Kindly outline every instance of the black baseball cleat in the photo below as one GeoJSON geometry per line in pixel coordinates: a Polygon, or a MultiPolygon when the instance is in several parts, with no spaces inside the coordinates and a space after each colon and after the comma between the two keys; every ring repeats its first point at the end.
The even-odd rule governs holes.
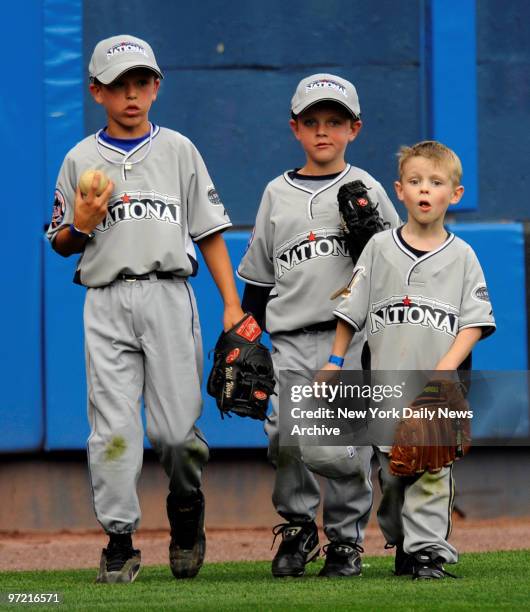
{"type": "Polygon", "coordinates": [[[364,552],[364,549],[359,545],[353,542],[347,541],[342,542],[332,542],[322,548],[327,558],[324,565],[318,575],[322,577],[343,577],[360,576],[362,572],[362,561],[360,553],[364,552]]]}
{"type": "Polygon", "coordinates": [[[197,575],[204,562],[206,543],[204,524],[204,509],[205,505],[203,493],[199,490],[193,496],[186,498],[176,498],[169,494],[167,500],[167,510],[171,531],[171,538],[169,548],[169,558],[171,570],[175,578],[191,578],[197,575]]]}
{"type": "Polygon", "coordinates": [[[399,576],[410,575],[412,576],[414,572],[414,556],[404,552],[402,545],[396,545],[395,562],[394,575],[399,576]]]}
{"type": "Polygon", "coordinates": [[[306,564],[314,560],[318,556],[320,548],[319,547],[318,530],[314,521],[306,522],[292,522],[276,525],[273,529],[274,538],[273,543],[273,547],[277,536],[281,534],[282,540],[275,556],[272,562],[272,573],[274,577],[298,577],[303,576],[306,564]]]}
{"type": "Polygon", "coordinates": [[[130,534],[111,534],[108,546],[102,550],[99,572],[95,582],[100,583],[130,583],[134,581],[140,571],[141,563],[141,555],[140,550],[132,548],[132,539],[130,534]]]}
{"type": "Polygon", "coordinates": [[[446,571],[443,566],[443,558],[438,556],[435,552],[427,550],[421,550],[414,554],[414,560],[412,578],[414,580],[439,579],[443,579],[446,577],[457,578],[456,576],[446,571]]]}

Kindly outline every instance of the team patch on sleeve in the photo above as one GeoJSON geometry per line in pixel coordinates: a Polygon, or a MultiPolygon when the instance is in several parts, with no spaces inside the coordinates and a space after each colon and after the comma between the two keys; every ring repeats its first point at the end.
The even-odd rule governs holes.
{"type": "Polygon", "coordinates": [[[479,284],[473,289],[471,294],[473,299],[477,301],[484,302],[490,302],[488,290],[486,284],[479,284]]]}
{"type": "Polygon", "coordinates": [[[216,189],[213,185],[209,185],[207,188],[207,196],[209,201],[214,205],[218,206],[222,206],[222,201],[221,203],[220,197],[216,189]]]}
{"type": "Polygon", "coordinates": [[[63,220],[65,212],[65,202],[64,197],[61,192],[57,189],[55,192],[51,223],[52,229],[60,226],[63,220]]]}

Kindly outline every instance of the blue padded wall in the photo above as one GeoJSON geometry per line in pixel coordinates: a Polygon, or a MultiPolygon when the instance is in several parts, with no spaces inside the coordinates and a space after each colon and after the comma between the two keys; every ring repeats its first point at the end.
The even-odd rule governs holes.
{"type": "Polygon", "coordinates": [[[478,143],[480,215],[481,220],[502,219],[520,220],[529,218],[528,188],[530,177],[530,171],[528,162],[530,122],[530,4],[525,0],[511,0],[507,3],[500,0],[481,0],[476,2],[477,20],[477,67],[478,143]]]}
{"type": "MultiPolygon", "coordinates": [[[[60,257],[47,246],[45,256],[48,273],[45,300],[50,306],[46,312],[45,326],[47,331],[47,397],[46,450],[84,449],[89,430],[86,413],[86,390],[84,362],[82,315],[85,289],[71,282],[75,266],[75,258],[65,259],[60,257]]],[[[203,415],[199,423],[205,434],[210,445],[214,447],[258,447],[265,445],[265,436],[260,423],[246,419],[222,421],[213,399],[206,394],[203,384],[204,406],[203,415]]],[[[198,300],[205,357],[205,380],[212,366],[207,354],[214,346],[222,325],[222,302],[205,265],[200,257],[199,275],[191,281],[198,300]]],[[[225,234],[233,265],[237,265],[245,249],[249,236],[248,232],[232,232],[225,234]]],[[[240,293],[243,284],[237,280],[240,293]]]]}
{"type": "MultiPolygon", "coordinates": [[[[375,4],[367,0],[331,0],[325,3],[294,0],[287,2],[280,0],[218,3],[208,2],[187,4],[183,12],[181,3],[157,1],[148,4],[133,0],[125,5],[96,0],[84,4],[85,34],[84,43],[85,67],[97,40],[113,34],[127,32],[147,39],[152,45],[165,76],[160,95],[152,110],[152,117],[156,122],[184,133],[198,146],[234,222],[239,225],[252,225],[264,185],[283,170],[304,164],[303,153],[291,134],[288,124],[291,98],[300,79],[318,71],[335,72],[352,80],[358,88],[364,124],[361,134],[348,151],[349,162],[367,169],[390,190],[395,173],[394,153],[402,143],[416,141],[421,137],[422,109],[420,102],[419,33],[421,3],[384,0],[375,4]]],[[[101,110],[86,97],[86,130],[91,133],[100,127],[104,120],[101,110]]]]}
{"type": "MultiPolygon", "coordinates": [[[[45,435],[47,448],[82,448],[87,435],[81,313],[84,290],[71,284],[74,260],[63,260],[42,243],[42,225],[50,219],[54,180],[63,156],[83,135],[100,127],[105,117],[88,96],[86,67],[94,44],[104,36],[128,32],[151,40],[167,78],[152,114],[153,121],[184,132],[198,145],[235,223],[250,227],[265,183],[288,167],[303,164],[303,156],[288,127],[290,97],[300,77],[319,71],[337,72],[351,79],[358,86],[365,127],[348,152],[349,161],[367,169],[382,182],[391,196],[397,147],[432,135],[427,92],[433,78],[443,85],[445,72],[432,73],[427,59],[432,37],[427,17],[435,1],[441,7],[449,6],[439,0],[421,0],[404,2],[359,0],[218,2],[211,0],[191,5],[168,1],[30,0],[4,6],[6,48],[17,49],[18,70],[4,59],[5,82],[0,125],[3,141],[11,146],[3,161],[4,174],[15,186],[23,185],[25,214],[22,218],[14,205],[4,206],[7,229],[0,247],[6,265],[6,298],[2,301],[4,332],[2,347],[3,400],[0,406],[0,452],[41,449],[45,435]],[[24,95],[29,80],[32,96],[24,95]]],[[[530,5],[523,0],[475,2],[478,151],[478,211],[455,213],[454,218],[484,222],[527,219],[527,137],[530,128],[529,45],[530,5]]],[[[515,224],[456,224],[454,229],[475,247],[486,271],[500,331],[476,348],[475,366],[488,369],[527,368],[525,284],[521,225],[515,224]]],[[[244,434],[220,421],[212,403],[201,421],[213,445],[263,444],[260,424],[243,423],[244,434]]],[[[220,313],[201,307],[206,350],[212,346],[218,331],[220,313]]],[[[204,305],[217,298],[207,272],[193,283],[204,305]]],[[[236,264],[246,237],[233,232],[226,235],[236,264]]],[[[452,2],[450,19],[458,20],[461,5],[452,2]]],[[[463,81],[453,94],[457,100],[467,85],[463,81]]]]}
{"type": "MultiPolygon", "coordinates": [[[[48,401],[47,412],[46,449],[70,449],[83,448],[89,431],[86,416],[82,318],[82,306],[85,289],[71,283],[74,266],[74,260],[65,260],[48,250],[46,254],[46,265],[51,274],[46,289],[47,304],[60,304],[60,308],[47,308],[46,319],[48,360],[47,377],[48,401]]],[[[450,227],[454,232],[473,246],[482,264],[488,283],[499,330],[493,336],[478,344],[474,352],[474,369],[495,370],[527,370],[526,343],[526,315],[523,307],[514,308],[514,304],[523,305],[525,301],[523,242],[522,227],[518,224],[487,225],[483,224],[457,224],[450,227]],[[512,264],[505,268],[496,256],[497,248],[512,264]],[[490,248],[494,242],[495,252],[490,248]]],[[[260,447],[267,443],[260,423],[246,419],[221,420],[213,399],[205,393],[203,415],[199,423],[212,447],[260,447]]],[[[207,352],[214,347],[221,325],[222,310],[219,295],[205,265],[201,262],[199,275],[192,282],[197,298],[202,329],[205,358],[204,378],[208,375],[211,365],[207,352]]],[[[248,240],[249,232],[229,231],[225,235],[233,265],[237,266],[248,240]]],[[[241,294],[242,285],[238,280],[238,288],[241,294]]]]}
{"type": "Polygon", "coordinates": [[[41,286],[42,264],[41,240],[44,181],[44,167],[42,163],[44,147],[44,126],[40,112],[43,105],[43,69],[40,50],[43,44],[41,2],[32,0],[24,3],[7,3],[2,7],[4,52],[1,61],[4,91],[0,98],[0,139],[4,146],[5,153],[2,159],[3,184],[12,188],[4,195],[3,216],[4,231],[0,245],[0,255],[3,262],[3,298],[0,302],[0,316],[3,321],[1,351],[2,398],[0,404],[0,452],[40,449],[43,433],[42,372],[42,328],[41,321],[42,305],[41,286]],[[16,56],[16,67],[12,64],[16,56]]]}

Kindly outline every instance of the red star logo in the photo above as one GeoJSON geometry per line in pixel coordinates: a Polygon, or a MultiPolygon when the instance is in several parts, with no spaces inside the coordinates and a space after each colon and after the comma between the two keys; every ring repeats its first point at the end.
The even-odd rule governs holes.
{"type": "Polygon", "coordinates": [[[311,241],[315,241],[316,238],[313,232],[311,231],[308,237],[308,240],[311,241]]]}
{"type": "Polygon", "coordinates": [[[410,306],[411,302],[409,298],[408,297],[407,295],[403,300],[403,304],[406,306],[410,306]]]}
{"type": "Polygon", "coordinates": [[[130,201],[130,199],[128,195],[126,194],[124,194],[122,198],[122,202],[125,203],[129,203],[130,201]]]}

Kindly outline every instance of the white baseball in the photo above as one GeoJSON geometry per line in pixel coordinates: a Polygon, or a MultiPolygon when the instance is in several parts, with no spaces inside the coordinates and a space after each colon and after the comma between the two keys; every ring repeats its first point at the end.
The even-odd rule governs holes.
{"type": "Polygon", "coordinates": [[[89,169],[83,172],[79,180],[79,186],[82,194],[86,195],[89,191],[92,185],[95,173],[98,172],[100,176],[99,180],[99,184],[95,191],[96,195],[100,195],[104,191],[107,186],[109,182],[109,178],[101,171],[97,171],[93,169],[89,169]]]}

